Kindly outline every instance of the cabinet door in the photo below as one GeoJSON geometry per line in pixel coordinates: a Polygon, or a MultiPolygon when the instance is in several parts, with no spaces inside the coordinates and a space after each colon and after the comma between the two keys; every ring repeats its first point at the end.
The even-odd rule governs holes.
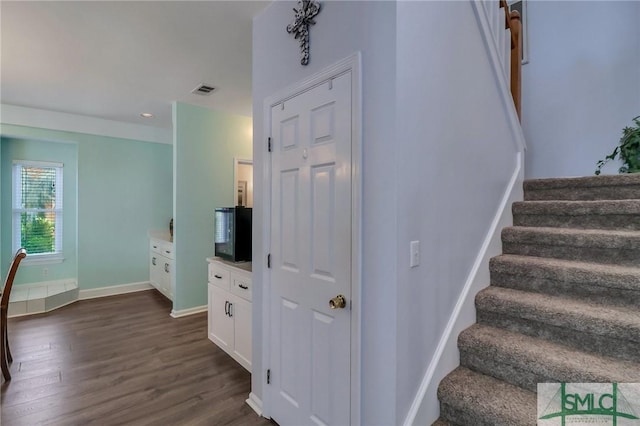
{"type": "Polygon", "coordinates": [[[232,300],[231,314],[234,321],[234,350],[235,358],[246,368],[251,372],[252,345],[251,321],[252,313],[251,303],[233,295],[232,300]]]}
{"type": "Polygon", "coordinates": [[[173,300],[173,281],[172,277],[174,260],[161,256],[162,262],[162,282],[161,286],[162,288],[162,292],[171,300],[173,300]]]}
{"type": "Polygon", "coordinates": [[[234,342],[233,323],[233,317],[228,316],[229,308],[229,293],[209,283],[208,324],[209,339],[228,352],[232,351],[234,342]]]}
{"type": "Polygon", "coordinates": [[[157,289],[159,289],[162,278],[162,267],[163,263],[160,259],[160,256],[152,251],[150,254],[150,281],[151,285],[157,289]]]}

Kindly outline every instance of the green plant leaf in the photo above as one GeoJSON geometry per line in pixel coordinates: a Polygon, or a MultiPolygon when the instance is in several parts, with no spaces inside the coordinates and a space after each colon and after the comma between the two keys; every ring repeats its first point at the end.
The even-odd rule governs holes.
{"type": "Polygon", "coordinates": [[[636,127],[623,127],[622,136],[618,145],[610,155],[605,156],[605,160],[598,160],[595,175],[600,175],[602,167],[609,161],[615,160],[618,155],[623,164],[619,169],[619,173],[636,173],[640,172],[640,115],[632,119],[636,127]]]}

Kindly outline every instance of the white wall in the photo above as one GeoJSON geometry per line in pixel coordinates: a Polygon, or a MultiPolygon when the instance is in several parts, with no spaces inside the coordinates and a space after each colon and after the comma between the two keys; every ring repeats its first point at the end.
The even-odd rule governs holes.
{"type": "MultiPolygon", "coordinates": [[[[362,364],[362,425],[389,425],[395,423],[395,295],[396,183],[394,177],[397,140],[394,129],[395,83],[395,2],[353,2],[331,1],[322,2],[322,10],[316,19],[317,24],[311,28],[310,64],[305,67],[300,65],[298,41],[284,30],[292,19],[295,2],[279,1],[273,3],[259,16],[254,19],[253,35],[254,169],[257,183],[262,182],[266,159],[263,114],[263,100],[268,96],[358,51],[362,51],[363,83],[363,251],[362,291],[363,311],[362,349],[364,358],[362,364]]],[[[253,263],[254,277],[253,363],[252,390],[261,398],[264,367],[261,362],[261,313],[262,293],[260,272],[264,270],[264,254],[261,249],[263,227],[255,222],[253,263]]],[[[256,185],[254,189],[254,218],[262,217],[265,206],[265,196],[261,187],[256,185]]]]}
{"type": "MultiPolygon", "coordinates": [[[[597,162],[612,151],[619,141],[622,128],[632,124],[631,119],[640,114],[640,14],[640,2],[634,1],[565,2],[551,1],[529,1],[528,6],[529,63],[523,66],[522,108],[523,114],[523,126],[528,145],[526,173],[528,177],[547,177],[592,175],[597,162]]],[[[602,172],[617,173],[619,163],[612,164],[602,172]]]]}
{"type": "MultiPolygon", "coordinates": [[[[293,2],[275,2],[254,20],[253,90],[254,94],[254,162],[256,182],[262,182],[266,155],[262,102],[267,96],[359,50],[363,59],[363,224],[362,309],[363,315],[362,358],[362,425],[403,424],[429,366],[438,363],[440,377],[456,367],[456,361],[441,366],[434,357],[452,312],[466,282],[474,279],[472,269],[494,219],[499,215],[498,206],[518,165],[519,147],[507,123],[505,108],[513,108],[501,97],[470,2],[323,2],[323,8],[311,30],[311,61],[308,67],[300,67],[297,42],[283,30],[292,18],[293,2]],[[408,269],[410,240],[422,241],[422,264],[419,268],[408,269]]],[[[260,271],[264,270],[263,228],[254,223],[254,358],[253,392],[262,397],[261,333],[261,290],[260,271]]],[[[438,411],[434,393],[429,396],[419,418],[425,422],[438,411]]],[[[256,185],[254,218],[262,217],[265,200],[264,190],[256,185]]],[[[481,282],[488,285],[488,265],[484,265],[481,282]]],[[[490,247],[497,255],[499,244],[490,247]]]]}
{"type": "MultiPolygon", "coordinates": [[[[397,181],[398,186],[397,281],[397,424],[402,424],[430,364],[443,371],[436,371],[416,424],[430,424],[437,416],[438,405],[435,392],[439,379],[457,366],[456,332],[449,337],[455,355],[437,365],[436,351],[465,283],[477,280],[481,285],[488,286],[488,264],[481,264],[478,277],[473,274],[472,268],[491,227],[505,192],[510,193],[509,180],[518,169],[517,152],[521,151],[508,124],[506,108],[513,110],[512,103],[505,107],[471,2],[399,2],[397,14],[397,181]],[[421,240],[422,258],[420,267],[409,269],[409,243],[413,240],[421,240]]],[[[490,249],[498,255],[500,244],[490,249]]],[[[471,323],[476,316],[471,311],[471,323]]]]}

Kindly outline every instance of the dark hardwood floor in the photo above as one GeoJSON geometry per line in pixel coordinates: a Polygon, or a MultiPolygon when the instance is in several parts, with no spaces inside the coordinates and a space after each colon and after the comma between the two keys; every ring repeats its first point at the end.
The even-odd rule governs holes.
{"type": "Polygon", "coordinates": [[[250,374],[207,338],[207,318],[205,313],[174,319],[169,316],[171,305],[159,292],[152,290],[78,302],[45,314],[11,319],[8,323],[10,344],[14,360],[10,368],[13,380],[1,384],[1,422],[3,426],[38,425],[276,425],[266,419],[258,417],[245,402],[250,390],[250,374]]]}

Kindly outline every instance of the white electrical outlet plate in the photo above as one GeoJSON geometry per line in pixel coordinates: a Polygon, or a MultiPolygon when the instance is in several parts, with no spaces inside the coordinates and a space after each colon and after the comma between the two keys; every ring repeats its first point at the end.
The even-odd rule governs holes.
{"type": "Polygon", "coordinates": [[[420,242],[418,241],[411,241],[410,244],[410,267],[417,267],[420,263],[420,242]]]}

